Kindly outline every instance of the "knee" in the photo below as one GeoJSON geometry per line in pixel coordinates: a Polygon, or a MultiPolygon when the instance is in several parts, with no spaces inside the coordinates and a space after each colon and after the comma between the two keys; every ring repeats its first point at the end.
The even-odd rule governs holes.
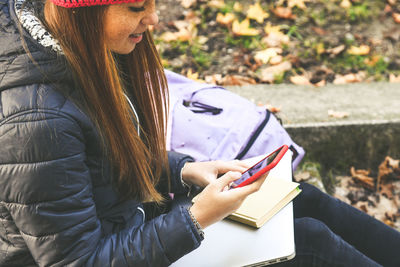
{"type": "Polygon", "coordinates": [[[329,228],[329,227],[322,222],[313,218],[307,217],[303,217],[305,218],[300,218],[295,220],[295,232],[296,244],[306,244],[317,249],[322,246],[326,246],[328,243],[335,244],[341,241],[339,239],[329,228]]]}

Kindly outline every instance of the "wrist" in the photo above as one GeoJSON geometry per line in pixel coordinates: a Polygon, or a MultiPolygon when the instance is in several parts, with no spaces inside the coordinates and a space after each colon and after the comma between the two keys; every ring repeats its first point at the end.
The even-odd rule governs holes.
{"type": "Polygon", "coordinates": [[[181,174],[180,176],[182,184],[186,187],[190,189],[193,184],[191,181],[189,173],[191,173],[188,170],[190,167],[191,162],[186,162],[182,168],[181,170],[181,174]]]}
{"type": "Polygon", "coordinates": [[[195,226],[198,233],[201,238],[202,241],[204,238],[204,234],[205,236],[202,225],[200,224],[194,215],[191,210],[191,208],[188,208],[187,210],[193,223],[195,226]]]}

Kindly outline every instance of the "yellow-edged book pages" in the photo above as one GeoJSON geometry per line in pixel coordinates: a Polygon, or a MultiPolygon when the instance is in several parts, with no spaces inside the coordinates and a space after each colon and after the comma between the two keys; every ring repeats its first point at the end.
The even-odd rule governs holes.
{"type": "Polygon", "coordinates": [[[301,191],[298,187],[298,183],[293,182],[273,177],[267,177],[259,191],[248,196],[237,211],[229,216],[228,218],[234,220],[259,228],[298,195],[301,191]]]}

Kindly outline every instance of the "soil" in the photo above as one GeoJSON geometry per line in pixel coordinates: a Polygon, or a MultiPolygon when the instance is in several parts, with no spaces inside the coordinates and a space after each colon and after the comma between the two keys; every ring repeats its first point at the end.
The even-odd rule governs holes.
{"type": "MultiPolygon", "coordinates": [[[[353,0],[354,12],[340,7],[341,0],[331,1],[322,0],[304,1],[307,9],[292,8],[295,19],[281,19],[272,12],[279,4],[284,7],[288,4],[287,0],[273,1],[265,0],[260,2],[264,9],[268,11],[270,15],[262,24],[252,21],[251,26],[257,29],[262,30],[268,22],[274,25],[280,25],[283,32],[290,37],[290,42],[286,45],[282,46],[283,50],[282,55],[285,61],[291,61],[292,69],[286,71],[280,79],[276,79],[273,83],[290,82],[290,77],[296,75],[305,75],[312,83],[316,84],[322,80],[328,83],[333,81],[340,75],[363,72],[361,80],[366,81],[389,80],[390,74],[399,75],[400,68],[400,25],[395,22],[393,15],[400,11],[400,5],[394,1],[372,0],[365,1],[359,0],[353,0]],[[349,47],[368,45],[372,51],[368,55],[354,56],[345,52],[349,47]],[[347,48],[338,54],[328,52],[342,45],[347,48]]],[[[154,31],[156,42],[168,69],[185,75],[189,72],[198,73],[200,79],[217,74],[224,76],[229,75],[238,75],[250,78],[253,83],[266,83],[260,76],[261,65],[256,62],[254,58],[255,52],[263,48],[260,42],[262,36],[248,37],[233,36],[230,30],[216,22],[216,14],[224,10],[209,7],[206,0],[197,0],[190,8],[184,8],[179,0],[158,0],[158,6],[160,22],[154,31]],[[196,25],[197,37],[204,36],[208,38],[207,42],[194,51],[193,42],[186,46],[178,42],[160,42],[160,36],[166,32],[177,32],[174,21],[187,19],[188,14],[193,14],[201,19],[196,25]],[[207,58],[199,62],[198,58],[199,54],[204,54],[207,58]]],[[[255,1],[242,0],[235,2],[240,2],[245,10],[255,1]]],[[[227,6],[232,6],[234,1],[224,0],[227,6]]]]}

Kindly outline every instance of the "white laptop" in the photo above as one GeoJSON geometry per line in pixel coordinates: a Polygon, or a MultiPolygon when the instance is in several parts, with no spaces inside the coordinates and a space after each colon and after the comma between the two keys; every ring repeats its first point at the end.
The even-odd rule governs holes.
{"type": "MultiPolygon", "coordinates": [[[[258,229],[227,219],[214,224],[205,229],[205,238],[199,248],[186,255],[171,265],[175,267],[205,267],[224,267],[247,266],[263,266],[292,259],[295,255],[294,231],[293,210],[292,203],[290,203],[268,221],[265,225],[258,229]]],[[[289,150],[275,168],[269,172],[269,177],[273,176],[281,179],[292,180],[291,150],[289,150]]]]}

